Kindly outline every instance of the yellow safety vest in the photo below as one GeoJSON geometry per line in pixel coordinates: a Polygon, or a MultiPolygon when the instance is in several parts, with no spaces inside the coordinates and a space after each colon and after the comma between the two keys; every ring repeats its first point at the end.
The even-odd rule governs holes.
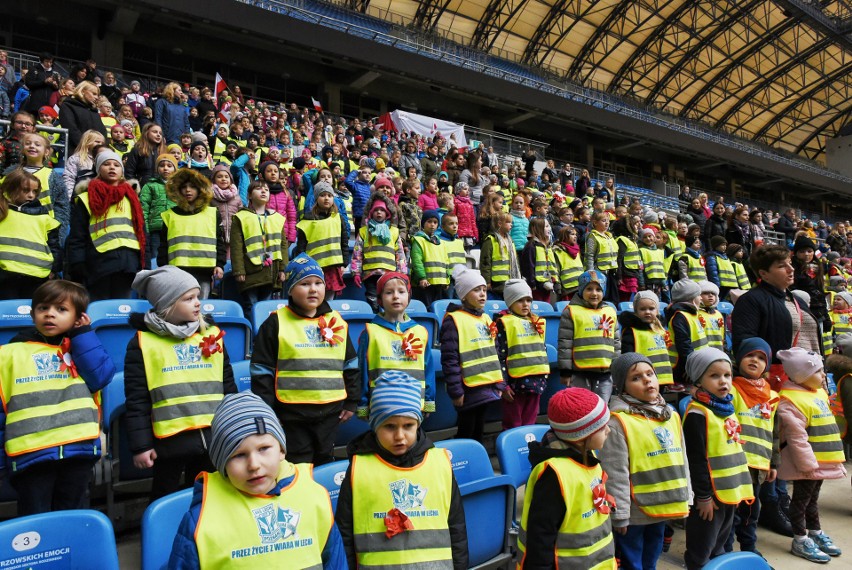
{"type": "Polygon", "coordinates": [[[651,330],[633,328],[634,344],[634,348],[635,352],[645,355],[652,363],[660,385],[669,385],[674,383],[672,366],[669,355],[666,339],[668,333],[659,334],[651,330]]]}
{"type": "Polygon", "coordinates": [[[337,311],[333,310],[319,317],[313,318],[301,317],[286,306],[277,310],[279,330],[278,335],[278,359],[276,373],[276,393],[278,401],[289,404],[323,404],[345,400],[346,396],[343,374],[348,338],[348,325],[337,311]],[[323,338],[320,328],[320,318],[329,327],[342,329],[334,333],[333,344],[323,338]]]}
{"type": "Polygon", "coordinates": [[[224,372],[223,340],[216,341],[220,350],[205,358],[202,347],[205,337],[216,336],[220,330],[216,327],[209,327],[205,334],[198,332],[186,339],[179,340],[145,331],[138,332],[138,341],[143,357],[146,379],[152,402],[151,415],[154,435],[158,438],[165,438],[184,431],[210,427],[216,407],[223,398],[224,390],[223,378],[224,372]]]}
{"type": "Polygon", "coordinates": [[[117,203],[112,205],[102,217],[96,218],[92,216],[88,198],[88,193],[84,192],[78,196],[90,213],[89,232],[94,247],[99,253],[103,253],[124,247],[138,251],[140,247],[133,227],[130,201],[126,197],[117,203]]]}
{"type": "Polygon", "coordinates": [[[200,568],[252,569],[261,567],[323,570],[322,554],[334,522],[334,517],[328,492],[312,479],[312,465],[298,463],[293,481],[281,490],[280,495],[250,495],[237,490],[227,479],[217,472],[201,474],[204,487],[203,500],[195,533],[200,568]]]}
{"type": "Polygon", "coordinates": [[[178,215],[172,210],[167,210],[161,213],[161,217],[167,229],[167,237],[168,259],[169,264],[180,267],[203,268],[212,268],[216,266],[217,227],[216,220],[217,208],[211,206],[191,215],[178,215]]]}
{"type": "Polygon", "coordinates": [[[428,342],[428,331],[422,325],[416,325],[403,332],[392,331],[378,324],[369,323],[365,326],[367,334],[367,367],[369,384],[371,388],[375,386],[376,379],[382,374],[390,370],[396,370],[405,372],[421,383],[421,409],[425,403],[425,388],[426,384],[425,367],[425,350],[430,350],[428,342]],[[415,340],[419,341],[420,351],[410,351],[410,356],[405,353],[405,344],[410,343],[415,340]]]}
{"type": "MultiPolygon", "coordinates": [[[[510,254],[507,250],[505,257],[501,252],[499,240],[494,235],[489,235],[487,239],[491,241],[492,250],[491,279],[492,283],[503,283],[509,279],[510,271],[510,254]]],[[[509,247],[514,247],[510,241],[509,247]]]]}
{"type": "Polygon", "coordinates": [[[268,209],[264,216],[247,210],[240,210],[234,216],[240,223],[243,234],[246,256],[254,265],[262,265],[265,258],[275,260],[282,260],[282,234],[287,219],[282,214],[268,209]]]}
{"type": "Polygon", "coordinates": [[[725,351],[726,347],[725,325],[724,316],[717,309],[711,314],[706,308],[702,307],[699,311],[699,315],[704,321],[703,329],[709,346],[720,350],[725,351]]]}
{"type": "Polygon", "coordinates": [[[754,498],[751,477],[748,470],[748,462],[741,444],[730,437],[725,424],[727,420],[735,420],[735,414],[723,418],[719,417],[710,410],[699,404],[693,402],[688,405],[686,416],[694,410],[698,413],[702,413],[706,417],[707,431],[707,450],[708,466],[715,496],[722,503],[736,505],[743,501],[751,502],[754,498]]]}
{"type": "Polygon", "coordinates": [[[0,270],[41,278],[48,277],[54,264],[54,256],[48,245],[48,233],[59,227],[60,222],[48,215],[32,215],[24,214],[16,210],[9,209],[6,218],[0,222],[0,270]]]}
{"type": "Polygon", "coordinates": [[[644,265],[644,275],[646,280],[664,281],[666,277],[664,250],[658,249],[652,249],[647,247],[643,247],[638,249],[644,265]]]}
{"type": "Polygon", "coordinates": [[[685,452],[682,446],[682,430],[678,414],[673,412],[668,420],[663,421],[651,419],[641,415],[625,412],[615,412],[611,416],[621,423],[628,448],[630,481],[632,499],[645,515],[656,518],[672,518],[685,517],[689,511],[688,503],[689,495],[686,469],[685,452]]]}
{"type": "Polygon", "coordinates": [[[418,244],[422,252],[422,259],[427,281],[432,285],[447,285],[449,282],[448,267],[449,263],[447,251],[442,242],[435,244],[428,238],[415,235],[412,239],[414,243],[418,244]]]}
{"type": "Polygon", "coordinates": [[[617,245],[609,232],[603,233],[593,229],[588,236],[592,238],[597,242],[597,257],[596,268],[603,272],[617,268],[617,245]]]}
{"type": "Polygon", "coordinates": [[[830,407],[834,415],[838,427],[839,433],[841,438],[846,439],[848,432],[848,424],[845,417],[844,407],[841,397],[841,384],[850,374],[846,374],[836,381],[836,391],[829,398],[830,407]]]}
{"type": "Polygon", "coordinates": [[[707,276],[705,266],[705,262],[702,257],[696,258],[691,255],[687,254],[680,259],[686,259],[687,265],[687,275],[689,279],[698,282],[707,280],[707,276]]]}
{"type": "Polygon", "coordinates": [[[550,249],[555,263],[557,275],[563,291],[570,291],[577,288],[579,284],[579,277],[584,271],[582,256],[579,254],[575,257],[571,257],[562,247],[556,246],[550,249]]]}
{"type": "Polygon", "coordinates": [[[769,471],[773,445],[773,432],[774,418],[779,399],[778,394],[770,390],[770,400],[763,406],[757,405],[749,409],[735,385],[732,390],[735,413],[741,427],[740,439],[746,456],[749,467],[764,471],[769,471]]]}
{"type": "Polygon", "coordinates": [[[501,382],[503,378],[495,343],[491,333],[491,318],[485,314],[476,316],[463,310],[457,310],[446,315],[454,320],[458,333],[459,343],[459,357],[461,364],[463,383],[470,388],[501,382]]]}
{"type": "Polygon", "coordinates": [[[551,282],[551,277],[556,275],[553,259],[549,248],[542,244],[534,244],[535,259],[534,274],[536,282],[542,283],[551,282]]]}
{"type": "Polygon", "coordinates": [[[738,285],[737,276],[732,263],[726,256],[718,255],[717,254],[716,259],[719,280],[720,280],[720,288],[737,288],[738,285]]]}
{"type": "Polygon", "coordinates": [[[366,226],[362,226],[359,231],[359,234],[363,244],[363,259],[362,272],[367,272],[377,270],[392,271],[396,271],[397,267],[397,263],[399,232],[398,228],[390,226],[390,240],[387,244],[383,244],[374,236],[368,234],[368,230],[366,226]]]}
{"type": "Polygon", "coordinates": [[[737,284],[737,288],[744,290],[749,290],[751,287],[751,283],[745,268],[742,263],[732,260],[731,262],[736,276],[737,284]]]}
{"type": "Polygon", "coordinates": [[[519,561],[516,568],[522,568],[526,552],[526,537],[531,505],[536,489],[536,483],[544,471],[549,467],[555,472],[561,488],[561,498],[566,508],[566,514],[558,530],[553,556],[557,568],[593,570],[615,570],[616,564],[610,515],[600,513],[595,507],[593,501],[593,487],[606,482],[606,476],[599,464],[587,467],[567,457],[554,457],[536,465],[531,472],[526,488],[520,530],[518,538],[519,561]]]}
{"type": "Polygon", "coordinates": [[[849,312],[839,313],[832,309],[828,312],[832,323],[832,329],[835,336],[838,336],[842,334],[852,332],[852,311],[849,312]]]}
{"type": "Polygon", "coordinates": [[[780,390],[780,397],[789,401],[803,414],[807,422],[808,441],[818,462],[823,463],[842,463],[846,460],[838,426],[831,411],[828,397],[823,388],[812,391],[785,389],[780,390]]]}
{"type": "Polygon", "coordinates": [[[672,362],[673,366],[676,366],[679,360],[679,355],[676,349],[676,341],[674,328],[672,327],[671,322],[676,314],[682,314],[687,320],[689,326],[691,343],[694,351],[700,350],[710,345],[704,329],[699,320],[698,315],[694,315],[685,311],[677,311],[669,322],[668,330],[670,337],[671,343],[669,347],[669,356],[672,362]]]}
{"type": "Polygon", "coordinates": [[[64,365],[57,346],[34,342],[9,343],[0,348],[0,386],[3,406],[6,414],[5,435],[5,448],[7,455],[14,456],[77,442],[96,440],[100,435],[99,406],[83,379],[79,376],[74,378],[64,365]]]}
{"type": "Polygon", "coordinates": [[[354,199],[350,192],[348,197],[336,194],[334,195],[340,198],[344,204],[344,209],[346,213],[349,227],[350,233],[354,231],[355,226],[354,222],[353,209],[353,201],[354,199]]]}
{"type": "MultiPolygon", "coordinates": [[[[228,142],[227,141],[223,142],[220,138],[216,137],[213,147],[213,151],[212,156],[214,163],[217,163],[224,158],[223,156],[226,151],[228,142]]],[[[230,162],[226,163],[230,165],[230,162]]]]}
{"type": "Polygon", "coordinates": [[[353,533],[358,566],[363,569],[404,567],[452,570],[453,566],[451,543],[448,521],[453,487],[452,465],[446,449],[433,448],[428,450],[423,461],[419,465],[408,468],[399,468],[387,463],[376,454],[356,455],[352,456],[350,478],[352,490],[353,533]],[[386,536],[385,516],[392,508],[405,512],[415,527],[390,538],[386,536]]]}
{"type": "Polygon", "coordinates": [[[625,246],[625,252],[623,256],[623,263],[625,268],[634,271],[640,271],[643,267],[642,257],[640,254],[638,246],[633,240],[624,236],[620,236],[615,240],[625,246]]]}
{"type": "Polygon", "coordinates": [[[43,167],[33,173],[40,180],[40,191],[37,198],[42,205],[46,207],[50,216],[54,218],[54,206],[52,202],[51,194],[49,185],[50,177],[53,171],[51,168],[43,167]]]}
{"type": "Polygon", "coordinates": [[[533,314],[526,318],[508,313],[497,317],[505,328],[508,353],[506,364],[508,375],[513,378],[522,378],[540,375],[548,375],[550,370],[544,338],[546,333],[546,321],[533,314]],[[540,334],[533,321],[537,321],[541,329],[540,334]]]}
{"type": "Polygon", "coordinates": [[[124,142],[127,144],[126,150],[121,150],[115,147],[113,142],[109,147],[118,154],[123,160],[126,155],[130,152],[135,145],[134,141],[130,138],[126,138],[124,142]]]}
{"type": "Polygon", "coordinates": [[[676,233],[669,230],[664,230],[668,237],[667,242],[668,247],[673,251],[675,258],[679,259],[683,255],[685,248],[682,241],[678,237],[676,233]]]}
{"type": "Polygon", "coordinates": [[[608,370],[615,355],[616,312],[611,306],[605,305],[597,309],[590,309],[577,305],[569,305],[567,308],[573,321],[574,329],[572,356],[574,367],[578,369],[595,369],[608,370]]]}
{"type": "Polygon", "coordinates": [[[453,270],[456,265],[461,265],[466,266],[466,254],[464,248],[464,243],[462,239],[457,237],[451,240],[441,240],[443,246],[446,250],[448,261],[448,271],[451,276],[453,270]]]}
{"type": "Polygon", "coordinates": [[[301,229],[305,236],[307,244],[306,253],[316,261],[322,268],[343,265],[343,255],[341,247],[341,236],[340,217],[336,211],[332,211],[331,215],[323,219],[311,220],[303,219],[297,223],[297,228],[301,229]]]}

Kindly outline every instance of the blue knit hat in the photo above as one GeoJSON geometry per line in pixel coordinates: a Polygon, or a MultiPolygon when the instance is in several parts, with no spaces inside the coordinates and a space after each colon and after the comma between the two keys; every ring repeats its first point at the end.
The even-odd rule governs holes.
{"type": "Polygon", "coordinates": [[[756,351],[762,352],[765,356],[768,368],[772,361],[772,350],[766,341],[758,337],[750,337],[741,342],[735,355],[737,362],[740,362],[747,355],[756,351]]]}
{"type": "Polygon", "coordinates": [[[424,211],[421,217],[421,227],[428,220],[433,219],[440,220],[439,214],[437,210],[428,210],[424,211]]]}
{"type": "Polygon", "coordinates": [[[305,253],[302,253],[289,262],[286,269],[287,279],[285,285],[285,289],[288,295],[293,286],[304,279],[311,276],[316,276],[325,281],[323,271],[316,261],[305,253]]]}
{"type": "Polygon", "coordinates": [[[215,411],[211,426],[211,437],[209,452],[211,460],[220,474],[227,477],[226,468],[228,460],[244,439],[252,435],[271,434],[286,450],[286,439],[282,426],[272,409],[258,396],[248,391],[225,395],[215,411]]]}
{"type": "Polygon", "coordinates": [[[592,282],[597,282],[600,286],[604,295],[606,294],[606,277],[599,271],[593,270],[583,272],[578,279],[578,289],[577,294],[582,297],[583,292],[587,285],[592,282]]]}
{"type": "Polygon", "coordinates": [[[392,416],[401,416],[413,418],[419,422],[423,420],[421,408],[422,404],[423,390],[422,384],[406,373],[389,369],[377,378],[370,395],[369,422],[372,430],[375,431],[392,416]]]}

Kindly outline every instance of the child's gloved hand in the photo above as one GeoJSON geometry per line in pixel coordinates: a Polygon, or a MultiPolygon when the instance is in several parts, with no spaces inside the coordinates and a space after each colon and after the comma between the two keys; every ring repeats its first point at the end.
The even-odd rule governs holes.
{"type": "Polygon", "coordinates": [[[358,288],[362,288],[362,282],[360,274],[355,274],[353,278],[354,283],[358,288]]]}

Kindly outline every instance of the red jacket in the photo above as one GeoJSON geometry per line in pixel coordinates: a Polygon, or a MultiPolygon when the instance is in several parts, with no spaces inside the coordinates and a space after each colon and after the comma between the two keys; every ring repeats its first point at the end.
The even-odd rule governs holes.
{"type": "Polygon", "coordinates": [[[458,230],[457,234],[459,238],[464,238],[471,237],[478,241],[479,238],[474,207],[469,196],[466,197],[456,196],[454,201],[455,205],[455,213],[458,219],[458,230]]]}

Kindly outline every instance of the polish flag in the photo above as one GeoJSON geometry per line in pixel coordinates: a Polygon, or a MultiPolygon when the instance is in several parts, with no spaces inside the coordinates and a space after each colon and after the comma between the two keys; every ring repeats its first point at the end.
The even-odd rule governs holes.
{"type": "Polygon", "coordinates": [[[214,94],[214,103],[218,110],[219,104],[219,97],[222,91],[229,89],[219,73],[217,72],[215,77],[214,94]]]}
{"type": "Polygon", "coordinates": [[[321,104],[319,101],[312,97],[312,102],[314,109],[318,112],[323,113],[323,109],[321,104]]]}

